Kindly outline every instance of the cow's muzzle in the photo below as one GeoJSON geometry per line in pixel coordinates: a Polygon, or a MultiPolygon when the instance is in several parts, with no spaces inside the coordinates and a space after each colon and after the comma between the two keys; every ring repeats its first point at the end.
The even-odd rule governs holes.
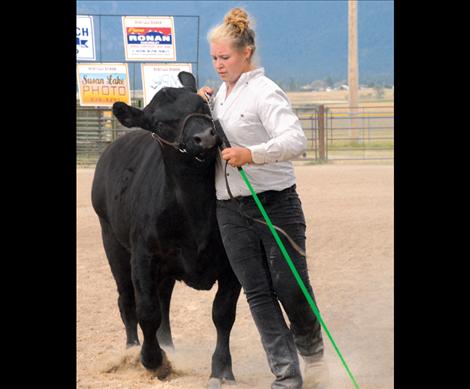
{"type": "Polygon", "coordinates": [[[200,132],[193,135],[192,140],[195,144],[196,145],[203,148],[203,149],[207,150],[211,149],[217,145],[220,141],[214,131],[213,127],[211,126],[200,132]]]}

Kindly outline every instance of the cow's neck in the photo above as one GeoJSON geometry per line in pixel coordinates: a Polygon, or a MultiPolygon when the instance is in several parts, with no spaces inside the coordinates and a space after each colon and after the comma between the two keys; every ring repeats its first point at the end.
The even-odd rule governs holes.
{"type": "Polygon", "coordinates": [[[204,167],[200,165],[201,163],[182,154],[173,150],[169,152],[173,155],[164,155],[164,163],[166,172],[166,176],[169,181],[170,190],[174,190],[177,195],[177,200],[184,208],[188,204],[192,205],[190,211],[193,214],[197,214],[199,210],[207,209],[206,203],[212,201],[215,196],[215,164],[204,167]],[[200,207],[194,205],[200,203],[200,207]]]}
{"type": "Polygon", "coordinates": [[[167,174],[183,184],[187,182],[198,182],[205,177],[211,174],[211,171],[216,168],[214,163],[210,167],[204,168],[208,164],[205,162],[198,162],[195,158],[189,157],[185,154],[177,150],[167,146],[162,152],[165,169],[167,174]]]}
{"type": "Polygon", "coordinates": [[[185,220],[181,220],[190,231],[190,236],[192,236],[198,253],[204,251],[210,241],[217,224],[216,221],[215,181],[214,166],[210,166],[209,172],[205,171],[204,175],[198,174],[194,174],[189,170],[183,170],[178,172],[178,169],[172,169],[172,174],[167,177],[171,180],[172,197],[174,195],[175,206],[179,209],[185,220]]]}

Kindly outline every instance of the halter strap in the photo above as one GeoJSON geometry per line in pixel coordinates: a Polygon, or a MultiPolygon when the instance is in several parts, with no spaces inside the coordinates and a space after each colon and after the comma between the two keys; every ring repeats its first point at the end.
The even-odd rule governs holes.
{"type": "Polygon", "coordinates": [[[191,113],[186,115],[182,121],[179,126],[180,131],[178,137],[172,142],[168,141],[164,139],[156,132],[158,129],[152,132],[152,137],[156,140],[162,145],[164,144],[170,146],[183,153],[187,152],[184,146],[183,139],[184,135],[184,131],[187,123],[190,118],[197,117],[202,117],[207,119],[212,122],[212,119],[210,115],[199,113],[191,113]]]}

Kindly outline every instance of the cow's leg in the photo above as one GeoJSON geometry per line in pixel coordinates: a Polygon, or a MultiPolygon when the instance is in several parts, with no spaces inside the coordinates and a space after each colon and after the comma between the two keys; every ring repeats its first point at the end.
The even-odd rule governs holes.
{"type": "Polygon", "coordinates": [[[161,311],[161,323],[159,328],[157,332],[157,337],[159,344],[168,350],[174,351],[174,347],[172,339],[169,317],[170,306],[171,298],[173,290],[175,284],[175,280],[170,278],[166,278],[159,284],[158,291],[160,299],[161,311]]]}
{"type": "Polygon", "coordinates": [[[146,369],[153,370],[157,370],[157,376],[161,379],[165,377],[169,372],[167,368],[167,362],[164,351],[160,347],[156,336],[161,320],[161,311],[158,293],[157,282],[158,259],[153,255],[143,251],[136,250],[132,254],[131,262],[132,270],[132,278],[136,301],[137,318],[143,333],[143,342],[141,350],[141,362],[146,369]]]}
{"type": "Polygon", "coordinates": [[[119,296],[118,302],[121,318],[125,326],[127,338],[126,344],[128,348],[139,344],[137,329],[137,319],[134,292],[131,276],[130,254],[117,240],[108,222],[100,217],[100,222],[102,229],[102,235],[103,243],[110,267],[117,286],[119,296]]]}
{"type": "Polygon", "coordinates": [[[218,289],[213,303],[212,316],[217,332],[217,341],[216,348],[212,357],[212,369],[209,384],[210,389],[220,388],[221,384],[223,380],[231,382],[235,381],[232,369],[232,364],[229,343],[230,333],[235,320],[237,302],[240,292],[241,286],[231,269],[228,269],[221,278],[218,279],[218,289]]]}

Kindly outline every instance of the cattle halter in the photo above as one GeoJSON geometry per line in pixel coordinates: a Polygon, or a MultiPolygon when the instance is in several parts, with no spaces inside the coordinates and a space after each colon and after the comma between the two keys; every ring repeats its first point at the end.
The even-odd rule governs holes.
{"type": "MultiPolygon", "coordinates": [[[[184,118],[179,126],[180,131],[175,141],[171,142],[164,139],[159,135],[157,133],[158,127],[154,132],[153,130],[151,134],[154,140],[159,142],[162,147],[164,144],[172,147],[181,153],[187,153],[184,142],[183,143],[184,136],[184,132],[187,123],[190,118],[197,117],[202,117],[208,119],[213,125],[213,121],[211,116],[206,114],[198,113],[190,113],[184,118]]],[[[204,160],[199,158],[196,156],[194,157],[198,162],[203,162],[204,160]]]]}

